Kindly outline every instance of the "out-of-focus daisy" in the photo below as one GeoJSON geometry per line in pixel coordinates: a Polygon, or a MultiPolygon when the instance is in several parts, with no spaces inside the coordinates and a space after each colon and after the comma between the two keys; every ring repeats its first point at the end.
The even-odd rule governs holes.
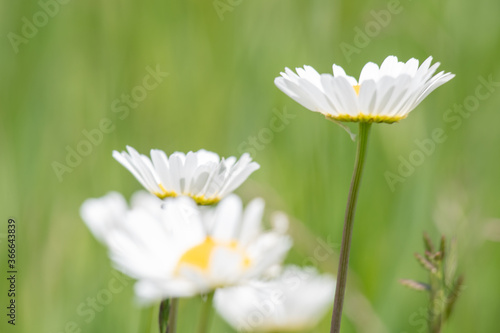
{"type": "Polygon", "coordinates": [[[204,150],[185,153],[176,152],[168,156],[162,150],[151,149],[151,158],[140,154],[131,147],[127,146],[128,153],[124,152],[113,151],[113,157],[130,171],[146,189],[160,198],[182,196],[188,196],[192,198],[199,204],[205,205],[217,203],[221,199],[241,185],[249,176],[253,172],[259,168],[259,164],[252,161],[249,154],[243,154],[239,160],[235,157],[221,158],[215,153],[204,150]]]}
{"type": "Polygon", "coordinates": [[[295,266],[288,266],[279,277],[269,281],[252,281],[242,286],[224,288],[217,290],[214,299],[216,309],[226,321],[239,331],[248,332],[301,332],[315,326],[333,302],[333,298],[335,290],[335,281],[330,275],[319,275],[313,268],[301,269],[295,266]]]}
{"type": "MultiPolygon", "coordinates": [[[[259,276],[275,265],[281,263],[291,245],[290,237],[275,231],[262,232],[261,222],[264,206],[262,199],[255,199],[244,210],[240,199],[235,195],[231,195],[224,199],[216,207],[199,207],[190,197],[182,197],[165,200],[162,205],[157,205],[144,198],[130,209],[119,212],[123,207],[121,203],[108,206],[110,202],[123,202],[116,198],[117,194],[111,194],[101,199],[93,199],[83,204],[81,214],[87,224],[94,233],[96,224],[103,223],[109,225],[108,234],[104,236],[104,243],[108,246],[110,256],[116,268],[126,274],[138,280],[135,288],[138,298],[146,303],[171,297],[186,297],[209,292],[219,287],[235,285],[259,276]],[[103,221],[102,216],[110,217],[111,221],[103,221]],[[120,222],[112,221],[119,216],[120,222]],[[113,211],[106,213],[106,207],[113,211]]],[[[97,232],[96,236],[103,238],[102,232],[97,232]]]]}
{"type": "Polygon", "coordinates": [[[297,68],[295,73],[287,67],[275,81],[276,86],[297,102],[309,110],[322,113],[329,119],[336,121],[359,122],[376,122],[393,123],[405,118],[423,99],[435,89],[453,78],[454,74],[441,72],[433,75],[440,64],[436,63],[431,66],[432,57],[427,58],[419,67],[419,60],[412,58],[405,63],[399,62],[396,56],[388,56],[379,67],[376,63],[369,62],[362,69],[359,80],[347,75],[343,68],[333,64],[333,74],[320,74],[312,67],[297,68]]]}

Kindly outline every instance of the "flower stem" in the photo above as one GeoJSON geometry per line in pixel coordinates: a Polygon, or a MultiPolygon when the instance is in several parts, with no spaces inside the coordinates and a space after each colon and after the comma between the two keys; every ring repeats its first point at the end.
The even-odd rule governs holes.
{"type": "Polygon", "coordinates": [[[159,316],[158,320],[159,320],[160,333],[175,333],[176,331],[177,310],[178,304],[178,298],[173,298],[169,299],[166,299],[160,303],[159,316]]]}
{"type": "Polygon", "coordinates": [[[168,333],[176,333],[177,317],[177,312],[179,300],[178,298],[172,298],[171,301],[171,306],[169,316],[169,320],[167,330],[168,333]]]}
{"type": "Polygon", "coordinates": [[[210,292],[207,296],[207,297],[202,306],[199,324],[198,331],[198,333],[205,333],[209,332],[210,322],[212,310],[212,302],[214,294],[214,292],[210,292]]]}
{"type": "Polygon", "coordinates": [[[331,329],[330,333],[339,333],[347,279],[349,256],[352,234],[354,217],[359,189],[366,153],[366,151],[371,123],[365,122],[359,122],[359,134],[356,157],[346,209],[344,223],[343,235],[338,269],[337,278],[334,307],[332,315],[331,329]]]}

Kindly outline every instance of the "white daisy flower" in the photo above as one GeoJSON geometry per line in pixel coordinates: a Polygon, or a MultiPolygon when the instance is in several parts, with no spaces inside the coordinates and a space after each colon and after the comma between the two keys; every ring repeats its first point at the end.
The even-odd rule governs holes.
{"type": "Polygon", "coordinates": [[[176,152],[168,156],[162,150],[151,149],[151,158],[140,154],[131,147],[127,146],[128,153],[124,152],[113,151],[113,157],[130,171],[146,189],[160,198],[174,197],[183,195],[193,198],[198,204],[205,205],[217,203],[222,198],[236,189],[256,170],[260,167],[258,163],[252,161],[250,155],[245,152],[239,160],[232,156],[226,159],[220,157],[215,153],[204,150],[185,153],[176,152]]]}
{"type": "Polygon", "coordinates": [[[115,267],[129,276],[138,280],[135,286],[136,293],[140,301],[147,303],[171,297],[186,297],[209,292],[219,287],[235,285],[260,276],[270,268],[280,263],[291,246],[291,238],[276,231],[263,232],[261,222],[265,203],[260,199],[255,199],[243,210],[241,199],[235,195],[231,195],[224,199],[215,207],[200,207],[189,197],[174,198],[163,201],[160,206],[152,200],[159,200],[149,195],[134,203],[131,209],[122,207],[123,198],[117,200],[117,194],[113,193],[100,199],[91,199],[82,205],[81,215],[92,232],[102,239],[109,249],[109,254],[115,267]],[[107,235],[103,237],[101,231],[94,232],[98,223],[107,225],[107,235]],[[107,205],[112,201],[115,205],[107,205]]]}
{"type": "Polygon", "coordinates": [[[427,58],[419,67],[419,61],[413,58],[404,63],[398,61],[397,57],[391,55],[385,59],[380,67],[376,63],[369,62],[362,69],[359,80],[347,75],[343,68],[333,64],[333,74],[320,74],[313,68],[309,66],[296,69],[297,74],[288,68],[274,81],[277,87],[297,102],[309,110],[322,113],[329,119],[336,121],[361,122],[378,122],[393,123],[405,118],[421,101],[435,89],[453,78],[454,74],[441,72],[434,74],[440,64],[436,63],[431,66],[432,57],[427,58]]]}
{"type": "Polygon", "coordinates": [[[246,332],[302,332],[315,326],[333,302],[335,290],[335,279],[328,275],[319,275],[314,268],[303,269],[293,266],[288,266],[278,278],[268,281],[252,281],[244,285],[220,289],[216,291],[214,299],[216,309],[226,321],[232,325],[236,330],[246,332]]]}

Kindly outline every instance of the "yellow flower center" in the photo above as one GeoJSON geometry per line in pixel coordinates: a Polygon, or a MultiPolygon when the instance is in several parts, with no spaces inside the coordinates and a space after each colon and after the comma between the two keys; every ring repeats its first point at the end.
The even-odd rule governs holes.
{"type": "Polygon", "coordinates": [[[360,96],[359,95],[360,87],[359,83],[358,85],[354,85],[353,87],[355,91],[356,95],[360,96]]]}
{"type": "Polygon", "coordinates": [[[369,115],[360,113],[354,116],[345,114],[339,115],[326,115],[325,117],[331,120],[345,122],[358,122],[379,123],[390,123],[388,124],[394,123],[406,118],[406,116],[397,116],[375,115],[369,115]]]}
{"type": "Polygon", "coordinates": [[[210,259],[215,249],[222,248],[229,250],[241,256],[242,267],[246,267],[250,266],[251,261],[250,259],[236,241],[227,242],[227,243],[214,241],[211,237],[207,237],[203,242],[186,251],[181,257],[177,265],[178,269],[184,265],[188,265],[192,267],[195,267],[203,271],[207,271],[210,265],[210,259]]]}
{"type": "Polygon", "coordinates": [[[202,205],[211,205],[219,202],[222,199],[219,197],[206,198],[204,195],[199,196],[193,195],[188,195],[195,200],[197,204],[202,205]]]}
{"type": "MultiPolygon", "coordinates": [[[[199,195],[185,194],[195,200],[197,204],[202,205],[211,205],[219,202],[222,199],[219,197],[206,198],[204,195],[199,195]]],[[[161,199],[164,199],[168,197],[176,197],[179,195],[174,191],[167,191],[162,184],[158,184],[162,192],[154,192],[152,193],[161,199]]]]}
{"type": "Polygon", "coordinates": [[[177,193],[173,191],[167,191],[162,184],[158,184],[158,185],[162,191],[161,193],[159,192],[154,192],[152,193],[161,199],[164,199],[168,197],[176,197],[177,195],[177,193]]]}

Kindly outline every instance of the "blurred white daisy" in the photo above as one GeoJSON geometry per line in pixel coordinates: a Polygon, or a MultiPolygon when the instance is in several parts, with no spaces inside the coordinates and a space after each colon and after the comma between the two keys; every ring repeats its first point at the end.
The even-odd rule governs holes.
{"type": "Polygon", "coordinates": [[[172,297],[186,297],[209,292],[219,287],[235,285],[259,276],[275,265],[280,264],[292,244],[290,238],[277,231],[262,232],[261,220],[265,203],[260,199],[255,199],[243,210],[241,199],[235,195],[231,195],[224,199],[215,207],[200,207],[189,196],[169,199],[158,205],[154,196],[140,197],[130,210],[123,206],[123,198],[118,199],[116,192],[99,199],[91,199],[84,203],[81,210],[82,217],[91,230],[108,246],[111,259],[118,270],[138,280],[135,288],[138,299],[145,303],[172,297]],[[99,223],[108,226],[95,229],[99,223]],[[107,229],[104,237],[101,229],[107,229]]]}
{"type": "Polygon", "coordinates": [[[376,63],[369,62],[362,69],[359,80],[347,75],[342,67],[333,64],[333,74],[320,74],[313,68],[309,66],[296,69],[297,74],[287,67],[275,81],[277,87],[297,102],[309,110],[322,113],[329,119],[336,121],[359,122],[378,122],[393,123],[405,118],[421,101],[435,89],[453,78],[454,74],[441,72],[434,74],[440,64],[436,63],[431,66],[432,57],[427,58],[419,67],[419,60],[412,58],[405,63],[399,62],[396,56],[390,56],[385,59],[380,67],[376,63]]]}
{"type": "Polygon", "coordinates": [[[140,154],[131,147],[127,146],[128,153],[124,152],[113,151],[113,157],[130,171],[146,189],[160,198],[174,197],[183,195],[191,197],[199,204],[205,205],[217,203],[221,199],[241,185],[249,176],[253,172],[260,167],[258,163],[253,162],[249,154],[244,153],[238,161],[236,157],[221,158],[215,153],[204,150],[185,153],[176,152],[168,156],[162,150],[151,149],[151,158],[140,154]]]}
{"type": "Polygon", "coordinates": [[[246,332],[302,332],[315,326],[332,304],[335,291],[335,279],[328,275],[319,275],[314,268],[301,269],[295,266],[290,266],[285,268],[281,276],[269,281],[260,281],[256,280],[249,282],[242,286],[223,288],[216,291],[214,299],[216,309],[226,321],[232,325],[236,330],[246,332]]]}

